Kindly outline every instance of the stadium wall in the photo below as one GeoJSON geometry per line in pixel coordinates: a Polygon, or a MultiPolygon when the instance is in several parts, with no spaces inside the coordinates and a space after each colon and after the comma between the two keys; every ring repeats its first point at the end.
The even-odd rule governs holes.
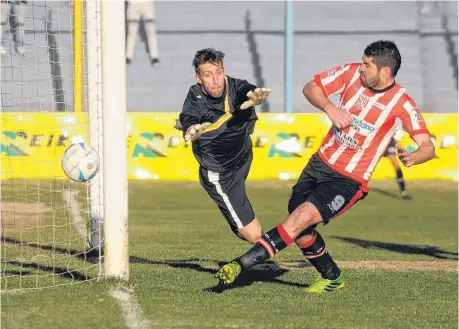
{"type": "MultiPolygon", "coordinates": [[[[86,113],[68,113],[6,113],[1,116],[1,179],[24,178],[66,178],[60,166],[60,159],[66,147],[78,136],[88,141],[86,113]]],[[[254,159],[249,178],[253,180],[271,179],[296,180],[310,156],[317,150],[330,125],[328,118],[321,114],[290,114],[260,113],[255,132],[252,136],[254,155],[254,159]]],[[[139,113],[129,112],[127,116],[128,150],[128,179],[179,180],[189,180],[196,181],[198,166],[189,147],[185,146],[181,132],[173,128],[178,113],[139,113]]],[[[435,112],[423,115],[432,134],[437,153],[437,158],[425,164],[404,170],[406,178],[412,180],[431,179],[458,180],[458,113],[439,114],[435,112]]],[[[376,169],[372,179],[392,179],[395,174],[389,160],[383,158],[376,169]]],[[[417,147],[406,133],[400,141],[411,152],[417,147]]]]}

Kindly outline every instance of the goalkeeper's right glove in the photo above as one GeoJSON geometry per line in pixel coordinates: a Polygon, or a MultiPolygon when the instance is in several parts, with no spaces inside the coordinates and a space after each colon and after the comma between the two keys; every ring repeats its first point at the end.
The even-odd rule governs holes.
{"type": "Polygon", "coordinates": [[[185,134],[185,144],[188,145],[193,141],[197,140],[205,131],[205,129],[209,127],[211,124],[210,122],[206,122],[201,124],[196,124],[189,127],[185,134]]]}
{"type": "Polygon", "coordinates": [[[271,93],[272,89],[264,88],[256,88],[255,90],[251,91],[250,90],[247,94],[248,101],[245,101],[240,107],[241,111],[246,109],[260,104],[266,100],[270,93],[271,93]]]}

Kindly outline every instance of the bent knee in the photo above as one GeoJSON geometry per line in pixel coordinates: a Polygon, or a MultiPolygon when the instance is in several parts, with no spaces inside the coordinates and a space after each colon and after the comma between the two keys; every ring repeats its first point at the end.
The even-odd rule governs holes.
{"type": "Polygon", "coordinates": [[[253,232],[242,234],[240,233],[248,243],[253,244],[257,243],[260,238],[261,238],[262,234],[261,230],[260,232],[253,232]]]}
{"type": "Polygon", "coordinates": [[[252,244],[254,244],[261,238],[262,234],[262,228],[260,223],[256,218],[249,223],[249,224],[242,228],[238,229],[238,233],[248,242],[252,244]]]}
{"type": "Polygon", "coordinates": [[[243,239],[252,244],[254,244],[260,239],[262,235],[262,231],[261,227],[245,227],[238,230],[238,233],[243,239]]]}
{"type": "Polygon", "coordinates": [[[291,214],[287,220],[286,224],[292,232],[294,232],[298,234],[307,228],[321,222],[322,220],[320,213],[314,205],[310,202],[306,202],[301,205],[291,214]]]}

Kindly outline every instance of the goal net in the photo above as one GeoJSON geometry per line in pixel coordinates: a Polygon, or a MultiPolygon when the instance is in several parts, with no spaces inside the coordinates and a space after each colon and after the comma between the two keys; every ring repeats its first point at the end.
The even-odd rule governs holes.
{"type": "Polygon", "coordinates": [[[13,0],[9,3],[1,2],[1,120],[1,291],[35,289],[83,282],[98,279],[103,272],[102,261],[103,203],[103,171],[99,172],[89,183],[77,183],[69,180],[62,171],[60,163],[63,152],[71,143],[85,141],[101,153],[103,144],[102,133],[101,57],[100,2],[96,0],[78,1],[31,1],[25,2],[13,0]]]}

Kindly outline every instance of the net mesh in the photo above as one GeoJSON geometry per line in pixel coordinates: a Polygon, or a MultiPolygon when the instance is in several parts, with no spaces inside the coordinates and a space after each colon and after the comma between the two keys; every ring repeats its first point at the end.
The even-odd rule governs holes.
{"type": "MultiPolygon", "coordinates": [[[[90,226],[95,214],[91,207],[101,207],[102,199],[99,194],[90,192],[98,189],[100,173],[88,183],[76,183],[69,180],[60,167],[62,153],[72,142],[84,140],[96,148],[100,139],[90,135],[91,120],[98,120],[100,113],[94,110],[88,115],[89,93],[93,102],[97,101],[97,85],[88,85],[88,47],[101,48],[98,44],[87,45],[84,7],[82,3],[62,1],[1,2],[1,53],[1,183],[1,290],[5,291],[35,289],[82,282],[97,279],[101,273],[99,249],[91,247],[91,234],[100,233],[100,226],[90,226]],[[80,14],[74,16],[74,9],[80,14]]],[[[96,130],[92,129],[92,134],[101,134],[96,130]]]]}

